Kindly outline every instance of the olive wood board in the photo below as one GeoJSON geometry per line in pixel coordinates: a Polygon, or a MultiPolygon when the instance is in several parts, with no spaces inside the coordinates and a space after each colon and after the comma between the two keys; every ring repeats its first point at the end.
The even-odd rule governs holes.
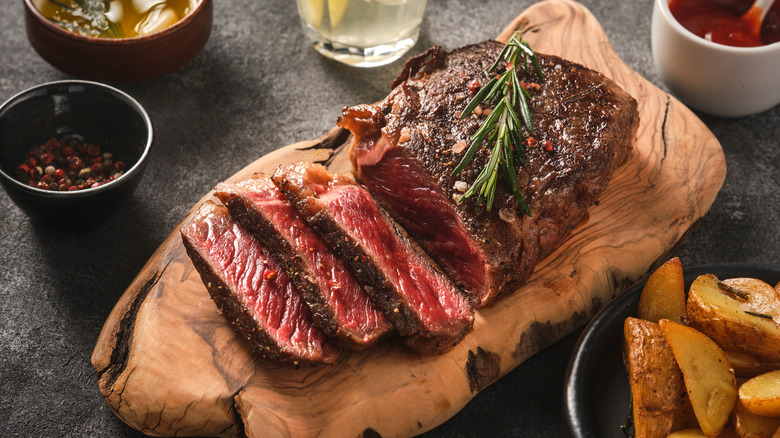
{"type": "MultiPolygon", "coordinates": [[[[581,4],[566,0],[550,0],[535,4],[515,19],[497,38],[504,41],[519,29],[537,52],[562,56],[606,74],[638,100],[641,120],[635,148],[627,163],[619,168],[596,206],[558,249],[539,264],[525,286],[477,312],[473,332],[445,355],[421,355],[391,339],[360,353],[350,353],[336,365],[276,365],[257,358],[243,339],[236,335],[220,315],[185,252],[177,227],[163,243],[125,291],[106,321],[92,356],[101,392],[109,407],[127,424],[149,435],[282,437],[295,436],[410,436],[432,429],[458,412],[474,395],[531,356],[580,327],[613,298],[631,287],[674,250],[711,206],[725,178],[725,159],[719,143],[703,123],[682,104],[647,81],[620,60],[594,16],[581,4]]],[[[227,180],[236,181],[298,161],[325,162],[333,171],[351,171],[347,154],[348,132],[336,127],[318,140],[292,144],[262,157],[227,180]]]]}

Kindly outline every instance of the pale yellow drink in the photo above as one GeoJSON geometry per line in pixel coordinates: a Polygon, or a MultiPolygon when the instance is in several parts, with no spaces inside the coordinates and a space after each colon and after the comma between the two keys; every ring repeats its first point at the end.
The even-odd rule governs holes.
{"type": "Polygon", "coordinates": [[[427,0],[297,0],[300,14],[308,37],[315,48],[324,55],[348,64],[359,66],[372,66],[386,64],[400,57],[415,44],[427,0]]]}

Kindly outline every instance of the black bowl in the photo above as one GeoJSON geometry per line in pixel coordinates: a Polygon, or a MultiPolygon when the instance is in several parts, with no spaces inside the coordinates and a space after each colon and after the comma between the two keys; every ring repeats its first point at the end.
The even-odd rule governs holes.
{"type": "MultiPolygon", "coordinates": [[[[623,328],[626,317],[637,315],[639,298],[645,283],[641,283],[617,298],[600,312],[591,322],[580,337],[569,364],[564,390],[565,407],[569,426],[574,438],[623,438],[627,436],[620,427],[627,424],[630,392],[628,378],[623,366],[622,357],[623,328]]],[[[700,275],[710,273],[722,279],[740,277],[751,277],[760,279],[772,285],[780,282],[780,266],[747,263],[743,264],[716,264],[684,269],[686,292],[694,279],[700,275]]]]}
{"type": "Polygon", "coordinates": [[[69,80],[48,83],[36,86],[13,96],[0,107],[0,181],[11,199],[35,222],[55,229],[68,230],[86,229],[104,222],[132,192],[140,181],[145,163],[153,143],[153,130],[149,116],[138,102],[121,90],[96,82],[69,80]],[[69,134],[82,137],[93,144],[101,145],[126,164],[126,169],[120,177],[97,187],[73,191],[52,191],[33,187],[16,179],[16,169],[23,162],[28,151],[54,137],[59,138],[69,134]]]}

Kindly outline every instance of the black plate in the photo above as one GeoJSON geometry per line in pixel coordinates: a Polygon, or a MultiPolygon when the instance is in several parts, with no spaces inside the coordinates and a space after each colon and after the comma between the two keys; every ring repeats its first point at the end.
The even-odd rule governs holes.
{"type": "MultiPolygon", "coordinates": [[[[624,321],[626,317],[636,315],[643,282],[614,300],[598,314],[585,329],[576,346],[568,367],[564,390],[565,408],[572,436],[578,438],[622,438],[626,437],[621,428],[626,422],[629,406],[629,386],[627,376],[622,364],[622,342],[624,321]]],[[[695,278],[706,273],[714,274],[722,279],[741,277],[759,278],[774,286],[780,281],[780,267],[760,264],[712,264],[688,269],[684,267],[686,290],[695,278]]]]}

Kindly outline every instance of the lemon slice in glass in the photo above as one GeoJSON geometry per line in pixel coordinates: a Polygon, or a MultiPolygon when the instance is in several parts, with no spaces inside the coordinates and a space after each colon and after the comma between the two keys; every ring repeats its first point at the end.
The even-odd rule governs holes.
{"type": "Polygon", "coordinates": [[[326,0],[302,0],[301,5],[303,7],[306,20],[308,24],[315,28],[319,28],[322,22],[323,15],[324,11],[324,5],[326,0]]]}
{"type": "Polygon", "coordinates": [[[328,4],[329,16],[331,25],[331,29],[335,29],[340,23],[343,17],[349,2],[349,0],[327,0],[328,4]]]}

